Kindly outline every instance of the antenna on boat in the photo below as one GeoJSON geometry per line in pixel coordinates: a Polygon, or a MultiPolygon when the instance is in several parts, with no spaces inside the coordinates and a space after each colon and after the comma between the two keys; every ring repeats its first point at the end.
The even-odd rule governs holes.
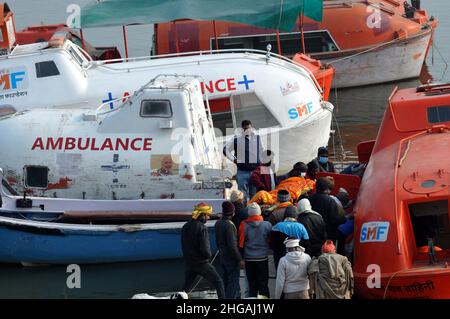
{"type": "Polygon", "coordinates": [[[266,50],[266,55],[267,63],[270,58],[271,52],[272,47],[270,43],[268,45],[267,43],[266,50]]]}

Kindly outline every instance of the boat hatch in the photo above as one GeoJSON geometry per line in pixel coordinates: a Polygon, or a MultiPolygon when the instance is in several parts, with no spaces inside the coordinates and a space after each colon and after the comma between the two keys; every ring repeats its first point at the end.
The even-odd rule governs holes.
{"type": "Polygon", "coordinates": [[[48,174],[49,170],[48,167],[42,166],[36,166],[30,165],[24,167],[25,185],[27,187],[38,188],[42,188],[46,189],[48,186],[48,174]]]}
{"type": "Polygon", "coordinates": [[[214,101],[211,104],[213,122],[215,127],[221,130],[222,134],[226,134],[228,129],[232,129],[233,132],[228,132],[228,134],[233,134],[235,127],[236,128],[240,127],[242,121],[245,120],[251,119],[252,124],[255,128],[272,127],[280,125],[278,121],[255,93],[248,93],[244,94],[232,95],[228,98],[224,98],[219,101],[214,101]]]}
{"type": "Polygon", "coordinates": [[[65,44],[66,44],[65,47],[66,50],[73,59],[75,63],[82,67],[89,62],[84,58],[83,54],[80,53],[78,48],[73,44],[69,41],[66,41],[65,44]]]}
{"type": "MultiPolygon", "coordinates": [[[[277,48],[277,37],[275,33],[270,34],[250,35],[243,36],[221,37],[218,38],[218,43],[219,49],[256,49],[264,51],[266,50],[268,44],[271,44],[272,48],[277,48]]],[[[338,46],[332,38],[328,31],[323,30],[321,31],[316,31],[304,32],[304,39],[307,53],[320,53],[334,51],[338,51],[338,46]]],[[[293,56],[298,53],[302,42],[300,32],[295,32],[293,33],[283,33],[279,35],[279,38],[281,46],[281,51],[284,56],[293,56]]],[[[210,45],[211,49],[216,49],[216,43],[215,38],[210,38],[210,45]]]]}
{"type": "Polygon", "coordinates": [[[428,84],[422,85],[417,87],[416,92],[419,93],[425,93],[426,96],[440,95],[447,94],[450,92],[450,85],[448,84],[437,83],[435,84],[428,84]]]}
{"type": "Polygon", "coordinates": [[[446,250],[450,250],[450,226],[448,200],[439,200],[435,201],[426,202],[409,204],[409,208],[411,221],[417,248],[419,253],[428,253],[429,238],[432,238],[437,251],[446,250]]]}
{"type": "Polygon", "coordinates": [[[36,76],[37,78],[41,78],[53,76],[60,75],[60,73],[54,61],[50,60],[51,61],[45,61],[39,62],[35,64],[36,72],[36,76]]]}

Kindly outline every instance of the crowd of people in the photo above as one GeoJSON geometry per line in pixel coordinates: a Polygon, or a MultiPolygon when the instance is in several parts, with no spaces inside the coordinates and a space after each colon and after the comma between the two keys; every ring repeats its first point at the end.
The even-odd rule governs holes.
{"type": "Polygon", "coordinates": [[[332,177],[316,177],[317,172],[335,172],[334,164],[328,159],[328,150],[324,146],[318,149],[317,157],[307,164],[300,162],[294,164],[292,170],[285,175],[276,177],[273,168],[273,152],[269,150],[264,151],[259,136],[253,132],[251,121],[242,121],[243,134],[237,136],[224,147],[224,154],[237,165],[237,178],[238,190],[233,190],[229,199],[222,204],[222,218],[215,223],[216,241],[220,258],[219,272],[210,264],[211,256],[208,233],[205,224],[212,212],[212,208],[203,202],[195,207],[191,220],[185,224],[182,230],[182,243],[183,253],[186,260],[186,273],[184,289],[187,293],[191,290],[196,276],[200,275],[210,282],[217,291],[218,297],[232,299],[241,298],[241,288],[245,297],[255,298],[259,296],[270,298],[269,285],[269,256],[273,255],[276,277],[275,298],[294,299],[324,298],[329,299],[335,298],[342,299],[351,297],[353,290],[353,275],[350,261],[352,256],[346,251],[346,244],[353,234],[353,218],[351,214],[351,201],[345,189],[340,189],[336,196],[330,195],[335,185],[332,177]],[[293,180],[299,185],[314,185],[298,192],[282,185],[293,185],[293,180]],[[245,274],[244,287],[240,287],[240,272],[243,268],[245,274]],[[275,192],[275,198],[265,201],[264,195],[275,192]]]}

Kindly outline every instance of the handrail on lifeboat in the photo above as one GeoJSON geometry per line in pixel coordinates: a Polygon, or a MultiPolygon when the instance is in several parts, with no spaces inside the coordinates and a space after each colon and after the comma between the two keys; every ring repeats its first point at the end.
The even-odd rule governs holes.
{"type": "Polygon", "coordinates": [[[253,49],[220,49],[218,50],[208,50],[176,53],[148,56],[125,58],[115,59],[96,61],[92,61],[87,64],[86,68],[89,68],[94,65],[102,65],[103,67],[112,68],[112,67],[106,64],[121,62],[134,62],[150,60],[162,58],[176,57],[185,56],[197,56],[210,55],[222,53],[252,53],[264,55],[264,58],[270,57],[274,57],[289,63],[290,66],[294,66],[303,70],[309,75],[319,92],[323,95],[323,89],[319,84],[313,73],[308,69],[302,65],[288,58],[278,54],[261,50],[253,49]]]}
{"type": "Polygon", "coordinates": [[[411,140],[419,136],[427,133],[426,129],[425,131],[421,131],[417,133],[404,138],[399,141],[399,145],[396,158],[396,162],[394,173],[394,195],[395,215],[395,219],[397,235],[397,243],[398,241],[397,249],[397,253],[401,255],[401,251],[400,247],[401,243],[400,236],[400,229],[398,219],[399,210],[398,204],[399,202],[397,188],[398,190],[398,171],[406,157],[409,150],[411,140]],[[406,141],[408,143],[407,147],[403,153],[403,146],[406,141]]]}

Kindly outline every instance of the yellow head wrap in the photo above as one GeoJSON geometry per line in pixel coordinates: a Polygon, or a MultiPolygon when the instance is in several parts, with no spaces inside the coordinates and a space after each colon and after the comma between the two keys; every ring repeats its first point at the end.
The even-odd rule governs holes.
{"type": "Polygon", "coordinates": [[[194,210],[192,214],[192,219],[196,219],[195,220],[202,214],[211,215],[213,211],[212,207],[208,205],[205,203],[200,203],[194,207],[194,210]]]}

